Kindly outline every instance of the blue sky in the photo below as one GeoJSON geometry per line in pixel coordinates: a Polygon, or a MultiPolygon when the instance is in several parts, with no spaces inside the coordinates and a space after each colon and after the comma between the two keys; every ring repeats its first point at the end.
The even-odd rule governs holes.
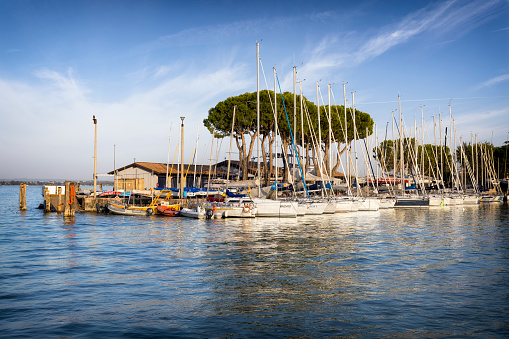
{"type": "MultiPolygon", "coordinates": [[[[276,68],[283,91],[293,91],[292,68],[295,64],[306,98],[316,102],[315,82],[319,83],[322,96],[327,101],[327,84],[331,84],[336,103],[343,104],[342,84],[346,83],[348,101],[354,91],[356,108],[370,114],[378,126],[378,139],[383,139],[386,125],[391,119],[391,112],[398,109],[398,93],[402,100],[402,111],[406,126],[410,129],[416,118],[420,126],[420,105],[423,109],[427,133],[433,138],[432,117],[441,114],[445,126],[449,126],[449,103],[459,138],[470,141],[472,133],[481,141],[492,141],[497,147],[507,140],[509,131],[509,4],[508,0],[438,1],[281,1],[277,2],[189,1],[184,4],[171,1],[20,1],[0,0],[0,157],[0,179],[26,178],[83,180],[93,178],[93,114],[98,118],[98,174],[113,170],[114,159],[117,167],[136,161],[166,162],[171,129],[171,159],[175,152],[181,115],[185,117],[185,161],[189,162],[199,130],[198,163],[208,163],[211,138],[202,123],[211,107],[228,97],[256,90],[256,41],[260,42],[260,56],[270,90],[273,86],[272,67],[276,68]]],[[[223,141],[220,160],[224,159],[228,141],[223,141]]],[[[262,76],[261,90],[267,88],[262,76]]]]}

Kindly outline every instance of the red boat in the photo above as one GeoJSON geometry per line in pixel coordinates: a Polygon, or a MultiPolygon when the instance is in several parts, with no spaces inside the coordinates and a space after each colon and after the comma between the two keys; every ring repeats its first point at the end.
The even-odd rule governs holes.
{"type": "Polygon", "coordinates": [[[176,205],[159,205],[157,208],[158,213],[167,216],[179,216],[180,214],[180,205],[178,204],[174,204],[176,205]]]}

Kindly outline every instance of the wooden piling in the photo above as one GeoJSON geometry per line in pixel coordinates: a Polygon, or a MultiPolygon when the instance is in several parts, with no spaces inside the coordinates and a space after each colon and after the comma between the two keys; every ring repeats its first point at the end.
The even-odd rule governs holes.
{"type": "Polygon", "coordinates": [[[64,217],[74,217],[77,204],[76,199],[76,185],[74,182],[66,181],[65,184],[65,189],[64,210],[64,217]]]}
{"type": "Polygon", "coordinates": [[[20,210],[27,210],[26,203],[26,185],[25,183],[21,183],[20,186],[20,210]]]}
{"type": "Polygon", "coordinates": [[[57,212],[60,213],[62,212],[62,189],[61,187],[57,187],[57,212]]]}
{"type": "Polygon", "coordinates": [[[44,211],[46,212],[50,212],[51,210],[51,204],[49,192],[47,188],[45,188],[44,195],[44,200],[45,204],[44,211]]]}

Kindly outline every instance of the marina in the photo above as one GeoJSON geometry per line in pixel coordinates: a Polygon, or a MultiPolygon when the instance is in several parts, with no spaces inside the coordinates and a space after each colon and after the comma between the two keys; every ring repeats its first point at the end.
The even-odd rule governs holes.
{"type": "Polygon", "coordinates": [[[382,209],[371,211],[300,216],[296,218],[230,218],[220,219],[168,218],[155,215],[139,217],[94,213],[76,213],[75,218],[64,218],[59,213],[45,213],[38,208],[42,187],[28,185],[26,189],[27,210],[18,209],[19,186],[0,186],[0,228],[2,252],[1,258],[0,325],[3,337],[174,337],[178,338],[271,337],[478,337],[505,338],[509,336],[507,298],[509,292],[508,249],[509,237],[508,208],[506,203],[483,203],[465,206],[434,206],[424,209],[382,209]]]}
{"type": "Polygon", "coordinates": [[[2,164],[0,176],[0,338],[492,338],[509,338],[509,122],[507,53],[509,0],[427,1],[229,2],[113,1],[0,1],[4,35],[0,66],[2,109],[2,164]]]}

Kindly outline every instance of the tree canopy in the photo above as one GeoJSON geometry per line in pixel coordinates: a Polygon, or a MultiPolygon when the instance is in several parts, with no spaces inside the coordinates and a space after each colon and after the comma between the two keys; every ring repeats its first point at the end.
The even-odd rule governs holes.
{"type": "MultiPolygon", "coordinates": [[[[314,167],[322,167],[317,156],[318,150],[324,152],[324,169],[329,168],[328,159],[329,152],[333,149],[332,144],[337,143],[339,152],[336,156],[333,172],[338,168],[340,157],[347,147],[339,148],[340,144],[350,144],[354,138],[354,129],[353,110],[347,107],[345,124],[345,107],[337,105],[320,107],[320,130],[318,126],[318,110],[316,105],[303,96],[301,113],[301,96],[296,96],[296,113],[294,118],[294,94],[289,92],[278,93],[276,100],[273,91],[260,91],[260,129],[257,131],[256,92],[243,94],[228,98],[210,109],[207,117],[204,121],[204,125],[220,139],[231,134],[234,106],[236,111],[233,131],[233,135],[240,154],[239,158],[241,165],[244,179],[247,179],[247,167],[252,155],[257,136],[261,138],[262,142],[264,172],[267,180],[273,161],[274,152],[270,151],[267,158],[266,150],[271,149],[275,139],[275,124],[277,120],[278,135],[281,141],[282,154],[288,161],[287,150],[292,144],[292,134],[301,157],[307,157],[306,166],[313,162],[314,167]],[[276,121],[274,110],[274,99],[276,101],[277,117],[276,121]],[[313,156],[309,159],[309,149],[313,150],[313,156]],[[329,144],[329,129],[331,133],[329,144]],[[322,143],[318,145],[320,138],[322,143]]],[[[355,115],[356,139],[363,139],[373,133],[373,120],[369,114],[356,110],[355,115]]],[[[285,165],[289,162],[284,160],[285,165]]]]}

